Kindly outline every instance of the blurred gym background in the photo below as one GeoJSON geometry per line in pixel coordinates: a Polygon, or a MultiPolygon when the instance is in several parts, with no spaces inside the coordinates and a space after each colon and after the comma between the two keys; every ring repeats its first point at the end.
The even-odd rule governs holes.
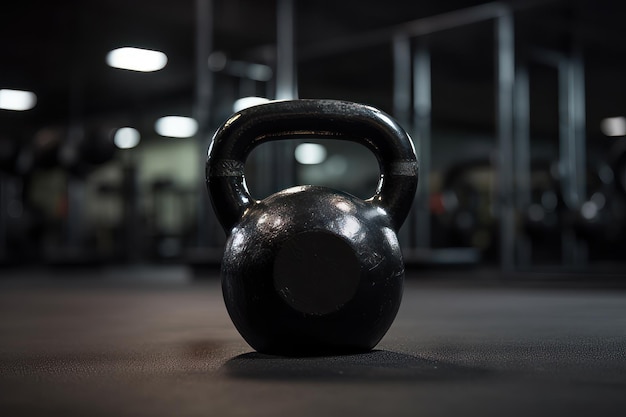
{"type": "MultiPolygon", "coordinates": [[[[623,23],[624,2],[603,0],[481,2],[469,0],[421,1],[151,0],[87,2],[23,0],[2,5],[0,38],[0,264],[5,267],[165,264],[212,266],[219,264],[225,236],[213,215],[204,186],[204,162],[212,134],[235,110],[270,99],[331,98],[371,104],[393,115],[413,136],[420,161],[420,185],[412,213],[400,234],[408,266],[489,266],[504,270],[623,272],[626,243],[626,34],[623,23]]],[[[374,192],[379,173],[376,158],[360,145],[312,138],[308,141],[271,143],[254,150],[245,169],[251,194],[260,198],[292,185],[310,183],[335,187],[365,198],[374,192]]]]}

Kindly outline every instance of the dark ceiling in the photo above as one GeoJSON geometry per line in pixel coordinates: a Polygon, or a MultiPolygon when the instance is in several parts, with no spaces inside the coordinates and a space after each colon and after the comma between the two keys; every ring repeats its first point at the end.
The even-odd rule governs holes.
{"type": "MultiPolygon", "coordinates": [[[[0,31],[0,87],[33,90],[38,96],[38,106],[27,112],[0,111],[0,134],[26,139],[42,127],[67,124],[79,120],[136,120],[148,126],[155,116],[165,112],[192,113],[196,80],[196,2],[192,0],[112,0],[96,2],[23,0],[3,4],[0,31]],[[119,46],[136,46],[164,51],[170,58],[166,69],[152,73],[140,73],[110,68],[105,63],[106,52],[119,46]]],[[[366,102],[392,112],[392,55],[389,43],[314,54],[343,39],[410,21],[484,3],[470,0],[452,0],[424,2],[356,0],[295,1],[295,31],[299,96],[337,98],[366,102]]],[[[626,113],[626,30],[622,24],[626,9],[622,1],[581,0],[577,1],[508,1],[515,10],[516,37],[520,59],[533,47],[549,48],[567,54],[575,44],[581,45],[585,60],[588,130],[593,136],[602,117],[626,113]]],[[[493,22],[485,22],[428,36],[432,52],[434,126],[448,125],[466,128],[492,129],[494,121],[494,93],[493,22]]],[[[223,51],[231,58],[275,65],[276,0],[213,0],[213,49],[223,51]]],[[[540,134],[553,136],[557,125],[556,74],[554,70],[535,65],[531,69],[533,116],[540,134]]],[[[219,120],[237,94],[235,80],[223,74],[215,74],[214,119],[219,120]]]]}

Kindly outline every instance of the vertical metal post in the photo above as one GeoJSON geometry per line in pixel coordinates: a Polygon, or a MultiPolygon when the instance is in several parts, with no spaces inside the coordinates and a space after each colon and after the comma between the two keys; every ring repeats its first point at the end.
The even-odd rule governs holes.
{"type": "MultiPolygon", "coordinates": [[[[518,66],[516,70],[514,86],[514,150],[515,158],[514,162],[515,178],[515,203],[518,215],[522,215],[531,203],[531,158],[530,135],[530,113],[529,90],[529,81],[527,68],[523,66],[518,66]]],[[[520,234],[516,240],[517,266],[526,267],[530,266],[532,256],[530,242],[526,235],[520,234]]]]}
{"type": "MultiPolygon", "coordinates": [[[[587,180],[586,141],[586,122],[584,64],[582,54],[579,48],[575,48],[571,60],[572,81],[573,111],[573,118],[575,141],[574,139],[576,176],[575,187],[580,205],[587,199],[587,180]]],[[[588,260],[588,245],[586,241],[578,239],[575,258],[577,266],[582,266],[587,264],[588,260]]]]}
{"type": "MultiPolygon", "coordinates": [[[[570,57],[561,59],[559,66],[559,96],[560,138],[560,170],[565,203],[570,210],[578,210],[586,198],[586,174],[585,103],[584,67],[580,51],[576,48],[570,57]]],[[[569,227],[564,229],[562,238],[563,246],[563,262],[569,266],[581,266],[587,262],[587,251],[586,244],[575,236],[574,231],[569,227]]]]}
{"type": "MultiPolygon", "coordinates": [[[[411,67],[412,61],[411,43],[409,38],[405,36],[396,36],[393,40],[393,108],[393,112],[394,116],[402,127],[407,129],[411,119],[411,83],[412,71],[411,67]]],[[[415,247],[412,234],[413,225],[415,221],[414,217],[415,210],[412,210],[405,224],[399,231],[399,239],[402,246],[407,249],[415,247]]]]}
{"type": "Polygon", "coordinates": [[[579,204],[578,194],[575,185],[576,170],[575,167],[575,132],[573,122],[574,105],[573,88],[573,82],[571,62],[567,58],[563,58],[559,61],[558,70],[558,75],[559,89],[558,93],[559,105],[559,171],[562,188],[563,196],[566,206],[570,209],[576,209],[579,204]]]}
{"type": "Polygon", "coordinates": [[[498,185],[500,228],[500,262],[503,270],[511,270],[514,264],[515,236],[515,225],[513,199],[513,122],[513,101],[515,70],[514,22],[512,13],[506,9],[496,20],[496,62],[497,86],[496,90],[497,112],[497,137],[499,153],[497,172],[498,176],[498,185]]]}
{"type": "MultiPolygon", "coordinates": [[[[213,93],[213,72],[208,69],[208,59],[213,47],[213,0],[196,0],[196,82],[194,111],[198,126],[197,138],[199,161],[201,168],[205,165],[211,133],[211,108],[213,93]]],[[[204,178],[202,174],[198,183],[197,218],[197,227],[196,244],[198,248],[216,245],[217,225],[216,219],[211,209],[206,191],[204,178]]]]}
{"type": "Polygon", "coordinates": [[[295,59],[294,15],[294,4],[293,0],[278,0],[277,5],[277,52],[276,75],[276,99],[281,100],[289,100],[297,98],[297,89],[295,59]]]}
{"type": "MultiPolygon", "coordinates": [[[[296,72],[294,27],[295,13],[293,0],[277,0],[277,51],[276,74],[276,100],[291,100],[297,98],[297,77],[296,72]]],[[[296,175],[295,171],[294,146],[293,142],[292,141],[270,143],[275,159],[270,162],[274,170],[274,183],[278,189],[283,189],[293,185],[296,175]]]]}
{"type": "Polygon", "coordinates": [[[409,38],[402,36],[396,36],[393,41],[393,112],[394,116],[402,126],[406,128],[410,120],[411,108],[411,59],[411,43],[409,38]]]}
{"type": "Polygon", "coordinates": [[[584,64],[581,50],[578,47],[574,49],[571,60],[572,84],[571,84],[573,99],[573,119],[575,139],[575,164],[577,173],[575,186],[580,204],[585,201],[587,197],[586,158],[586,113],[585,102],[586,98],[585,91],[585,81],[584,64]]]}
{"type": "Polygon", "coordinates": [[[419,41],[413,57],[413,87],[414,91],[413,98],[413,124],[416,135],[416,146],[418,154],[420,179],[417,194],[415,234],[416,238],[416,246],[420,248],[429,248],[431,240],[430,213],[429,199],[430,195],[431,145],[431,115],[432,107],[431,84],[431,65],[429,48],[424,41],[419,41]]]}
{"type": "MultiPolygon", "coordinates": [[[[570,210],[579,210],[585,196],[586,180],[585,181],[586,169],[585,163],[584,134],[581,130],[581,126],[584,132],[584,80],[582,87],[577,80],[577,73],[582,72],[582,68],[576,68],[575,59],[563,57],[559,63],[559,142],[560,146],[559,165],[563,196],[566,206],[570,210]]],[[[577,238],[571,227],[564,227],[562,234],[562,245],[563,263],[567,266],[579,266],[586,263],[586,248],[584,243],[577,238]]],[[[582,60],[578,65],[582,65],[582,60]]]]}

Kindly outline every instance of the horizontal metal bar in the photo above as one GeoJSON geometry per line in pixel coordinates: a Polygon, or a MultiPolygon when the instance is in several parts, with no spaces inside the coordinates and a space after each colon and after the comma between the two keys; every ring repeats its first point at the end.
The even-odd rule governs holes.
{"type": "Polygon", "coordinates": [[[385,44],[398,37],[412,37],[425,35],[496,18],[508,10],[508,6],[499,2],[493,2],[441,14],[430,17],[422,18],[386,28],[369,32],[333,39],[304,47],[299,52],[299,61],[304,61],[338,53],[348,50],[358,49],[385,44]]]}

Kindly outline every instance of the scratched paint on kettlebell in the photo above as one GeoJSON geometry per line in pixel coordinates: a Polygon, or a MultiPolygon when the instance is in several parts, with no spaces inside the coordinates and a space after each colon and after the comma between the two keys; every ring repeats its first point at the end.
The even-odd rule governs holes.
{"type": "Polygon", "coordinates": [[[234,177],[243,176],[244,172],[244,164],[238,161],[234,160],[219,160],[214,163],[209,173],[211,176],[220,177],[234,177]]]}
{"type": "Polygon", "coordinates": [[[370,271],[374,270],[377,267],[384,261],[385,257],[382,255],[374,251],[370,252],[362,252],[358,254],[363,260],[363,262],[367,269],[370,271]]]}

